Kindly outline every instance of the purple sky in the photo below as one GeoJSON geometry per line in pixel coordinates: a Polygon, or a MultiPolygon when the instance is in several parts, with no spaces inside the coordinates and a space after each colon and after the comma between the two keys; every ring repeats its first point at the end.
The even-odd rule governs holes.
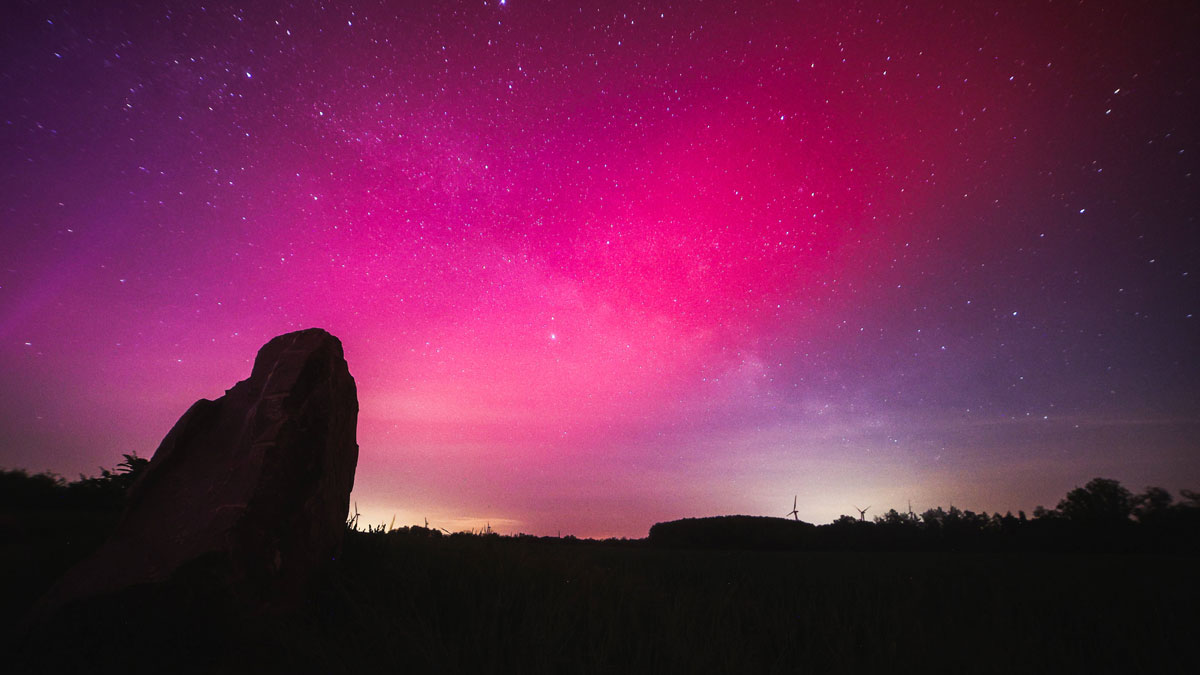
{"type": "Polygon", "coordinates": [[[783,515],[797,494],[801,518],[824,523],[860,505],[1029,510],[1100,474],[1132,487],[1200,488],[1198,141],[1200,12],[1193,3],[996,3],[726,2],[569,4],[515,0],[453,3],[182,3],[4,2],[0,19],[0,466],[90,474],[133,450],[146,457],[194,399],[214,398],[248,374],[256,350],[275,334],[317,325],[340,337],[360,391],[360,456],[354,499],[366,520],[553,534],[642,536],[656,520],[728,513],[783,515]]]}

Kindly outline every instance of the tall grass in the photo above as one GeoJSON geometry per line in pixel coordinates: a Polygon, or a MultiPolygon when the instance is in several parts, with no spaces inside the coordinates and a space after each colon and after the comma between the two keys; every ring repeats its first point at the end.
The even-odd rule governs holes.
{"type": "Polygon", "coordinates": [[[1191,644],[1198,585],[1189,559],[1173,557],[922,553],[796,553],[693,551],[596,544],[569,545],[493,537],[418,538],[377,533],[350,533],[345,554],[321,602],[324,620],[316,627],[347,648],[347,670],[390,668],[430,672],[903,672],[921,670],[969,672],[1146,672],[1158,667],[1200,666],[1191,644]]]}
{"type": "MultiPolygon", "coordinates": [[[[1015,553],[707,551],[653,547],[643,542],[597,542],[458,534],[441,537],[422,527],[386,532],[382,526],[347,533],[344,550],[313,590],[312,603],[300,614],[247,617],[229,613],[219,598],[194,591],[168,598],[132,593],[22,639],[12,672],[102,670],[161,672],[645,673],[944,672],[975,673],[1052,672],[1200,672],[1194,641],[1200,586],[1192,556],[1015,553]]],[[[22,581],[7,577],[10,589],[22,581]]]]}

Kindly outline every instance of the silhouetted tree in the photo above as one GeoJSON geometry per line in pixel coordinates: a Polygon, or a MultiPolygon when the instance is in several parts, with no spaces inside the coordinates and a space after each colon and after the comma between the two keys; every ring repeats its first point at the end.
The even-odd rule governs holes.
{"type": "Polygon", "coordinates": [[[96,508],[120,509],[123,505],[126,492],[149,464],[149,460],[138,457],[135,453],[122,455],[124,459],[111,471],[101,468],[101,475],[94,477],[80,476],[80,480],[67,485],[67,501],[74,506],[96,508]]]}
{"type": "Polygon", "coordinates": [[[877,524],[881,524],[896,527],[916,527],[920,522],[917,516],[907,513],[901,513],[894,509],[890,509],[881,516],[876,516],[874,520],[877,524]]]}
{"type": "Polygon", "coordinates": [[[1072,489],[1058,505],[1058,510],[1069,520],[1080,523],[1099,524],[1112,524],[1127,521],[1133,512],[1134,500],[1133,495],[1116,480],[1101,478],[1095,478],[1087,483],[1084,487],[1072,489]]]}
{"type": "Polygon", "coordinates": [[[61,477],[51,473],[28,474],[25,470],[18,469],[14,470],[0,470],[0,507],[40,508],[53,507],[67,484],[61,477]]]}
{"type": "Polygon", "coordinates": [[[118,510],[123,507],[126,492],[147,466],[150,461],[133,453],[123,455],[124,459],[112,470],[101,468],[100,476],[90,477],[80,475],[79,480],[68,483],[56,474],[44,473],[31,475],[22,470],[0,471],[0,506],[23,508],[73,508],[111,510],[118,510]]]}
{"type": "Polygon", "coordinates": [[[921,520],[924,526],[929,529],[939,529],[944,521],[947,513],[940,507],[925,510],[920,516],[921,520]]]}
{"type": "Polygon", "coordinates": [[[1140,522],[1144,522],[1162,517],[1171,507],[1173,499],[1169,492],[1163,488],[1150,486],[1146,488],[1145,492],[1134,497],[1133,513],[1140,522]]]}
{"type": "Polygon", "coordinates": [[[1061,518],[1062,514],[1055,509],[1048,509],[1041,505],[1035,507],[1033,514],[1033,518],[1036,520],[1051,520],[1061,518]]]}
{"type": "Polygon", "coordinates": [[[995,518],[1000,530],[1006,534],[1012,534],[1018,531],[1020,527],[1024,522],[1023,513],[1021,518],[1016,517],[1009,510],[1002,518],[997,513],[995,518]]]}
{"type": "Polygon", "coordinates": [[[1180,494],[1185,501],[1180,504],[1181,507],[1188,508],[1200,508],[1200,492],[1196,492],[1188,489],[1181,489],[1180,494]]]}

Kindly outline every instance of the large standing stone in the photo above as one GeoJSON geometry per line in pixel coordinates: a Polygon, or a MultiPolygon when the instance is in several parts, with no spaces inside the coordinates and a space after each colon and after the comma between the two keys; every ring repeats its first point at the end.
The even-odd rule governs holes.
{"type": "Polygon", "coordinates": [[[295,604],[318,566],[337,554],[340,547],[357,460],[356,426],[358,409],[355,380],[349,373],[340,341],[322,329],[309,329],[275,337],[259,351],[251,375],[216,401],[200,399],[180,419],[163,440],[142,477],[130,489],[128,506],[110,540],[94,555],[70,571],[41,604],[45,612],[73,601],[113,593],[137,585],[171,581],[186,568],[186,577],[200,575],[234,591],[239,603],[257,607],[295,604]]]}

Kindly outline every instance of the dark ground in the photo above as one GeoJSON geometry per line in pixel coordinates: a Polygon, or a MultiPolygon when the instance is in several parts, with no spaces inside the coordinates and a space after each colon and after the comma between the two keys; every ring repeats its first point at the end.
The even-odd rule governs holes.
{"type": "Polygon", "coordinates": [[[300,612],[271,618],[230,616],[219,594],[193,591],[127,595],[31,630],[23,613],[66,567],[97,545],[110,520],[81,512],[3,515],[3,628],[11,672],[144,672],[719,673],[797,672],[1114,673],[1200,672],[1200,649],[1196,647],[1200,586],[1195,555],[1006,552],[754,552],[652,547],[646,542],[606,542],[462,535],[434,538],[419,528],[388,533],[348,532],[344,553],[315,590],[311,604],[300,612]]]}

